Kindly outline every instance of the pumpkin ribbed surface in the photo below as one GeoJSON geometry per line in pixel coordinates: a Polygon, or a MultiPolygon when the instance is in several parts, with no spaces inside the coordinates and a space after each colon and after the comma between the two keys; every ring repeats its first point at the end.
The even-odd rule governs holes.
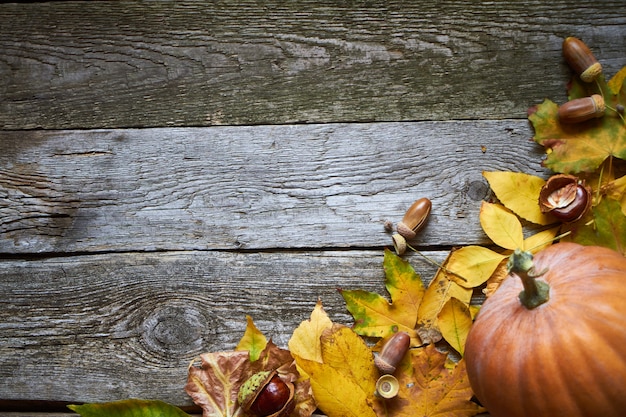
{"type": "Polygon", "coordinates": [[[519,277],[509,276],[495,293],[485,301],[471,330],[466,343],[465,358],[469,379],[477,397],[493,417],[621,417],[626,415],[626,259],[617,252],[598,247],[587,247],[571,243],[558,243],[538,253],[534,258],[535,271],[549,270],[538,278],[550,285],[550,299],[534,309],[528,309],[520,303],[519,294],[524,288],[519,277]]]}

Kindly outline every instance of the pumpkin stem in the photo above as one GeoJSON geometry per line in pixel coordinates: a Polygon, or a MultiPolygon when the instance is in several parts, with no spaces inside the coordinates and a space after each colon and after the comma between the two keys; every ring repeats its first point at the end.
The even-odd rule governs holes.
{"type": "Polygon", "coordinates": [[[517,248],[510,257],[507,265],[508,271],[513,273],[521,278],[524,290],[520,292],[519,297],[522,304],[529,309],[533,309],[549,300],[549,285],[544,281],[535,280],[536,278],[544,274],[547,269],[537,273],[534,268],[533,257],[532,253],[528,251],[523,251],[517,248]]]}

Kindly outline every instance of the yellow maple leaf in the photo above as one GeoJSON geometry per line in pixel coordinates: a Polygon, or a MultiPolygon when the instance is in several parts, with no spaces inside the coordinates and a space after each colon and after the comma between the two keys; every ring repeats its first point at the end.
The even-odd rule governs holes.
{"type": "Polygon", "coordinates": [[[512,250],[523,247],[523,242],[524,238],[521,224],[517,216],[499,204],[490,203],[482,201],[479,218],[482,228],[491,240],[496,244],[506,249],[512,250]]]}
{"type": "Polygon", "coordinates": [[[324,310],[321,302],[319,299],[308,320],[302,322],[294,331],[288,343],[289,350],[295,355],[297,355],[301,358],[318,362],[323,362],[322,355],[320,338],[325,330],[332,327],[332,322],[324,310]]]}
{"type": "Polygon", "coordinates": [[[385,284],[391,298],[391,302],[379,294],[362,290],[339,290],[346,303],[346,307],[355,319],[354,330],[361,335],[373,337],[387,337],[399,331],[406,331],[413,340],[417,338],[415,330],[418,309],[424,293],[424,287],[420,277],[408,262],[386,249],[383,264],[385,269],[386,279],[385,284]]]}
{"type": "Polygon", "coordinates": [[[436,350],[435,346],[431,344],[424,348],[411,350],[401,365],[403,372],[398,374],[400,388],[398,396],[390,400],[385,401],[384,406],[375,403],[374,407],[379,416],[410,417],[470,417],[485,411],[479,405],[471,401],[473,394],[467,377],[465,365],[463,360],[451,368],[447,366],[447,355],[436,350]]]}
{"type": "Polygon", "coordinates": [[[293,355],[299,368],[303,369],[309,376],[313,394],[319,408],[329,417],[349,416],[362,417],[377,417],[371,405],[381,402],[375,395],[375,387],[378,376],[378,371],[373,362],[373,354],[362,339],[356,333],[346,326],[335,324],[330,328],[325,329],[320,339],[322,362],[302,358],[297,355],[293,355]]]}
{"type": "Polygon", "coordinates": [[[538,204],[539,193],[546,181],[539,177],[523,173],[513,172],[490,172],[484,171],[483,175],[487,180],[491,188],[502,204],[521,217],[533,223],[541,225],[546,225],[554,222],[552,216],[542,213],[538,204]]]}

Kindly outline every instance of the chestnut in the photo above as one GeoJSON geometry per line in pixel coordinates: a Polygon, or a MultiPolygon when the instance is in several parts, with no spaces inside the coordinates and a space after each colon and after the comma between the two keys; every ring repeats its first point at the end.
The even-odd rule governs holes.
{"type": "Polygon", "coordinates": [[[402,220],[397,225],[397,232],[402,236],[408,240],[410,240],[416,237],[417,231],[423,227],[430,213],[432,205],[431,201],[427,198],[422,198],[415,201],[406,212],[402,220]]]}
{"type": "Polygon", "coordinates": [[[295,387],[291,382],[281,379],[276,371],[261,371],[251,376],[240,388],[238,394],[238,402],[245,412],[252,415],[260,417],[283,417],[289,415],[295,407],[294,396],[295,387]]]}
{"type": "Polygon", "coordinates": [[[590,209],[592,201],[591,190],[581,181],[576,176],[562,174],[558,174],[549,178],[540,191],[539,200],[540,210],[544,213],[550,213],[559,220],[568,223],[574,222],[580,219],[590,209]]]}

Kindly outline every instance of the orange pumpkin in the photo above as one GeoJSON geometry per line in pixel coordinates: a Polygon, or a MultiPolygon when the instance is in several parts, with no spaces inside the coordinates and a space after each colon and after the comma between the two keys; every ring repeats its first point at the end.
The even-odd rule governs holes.
{"type": "Polygon", "coordinates": [[[626,415],[626,258],[616,252],[606,248],[582,246],[574,243],[557,243],[533,256],[527,252],[515,251],[509,263],[511,274],[494,294],[485,301],[468,336],[465,351],[465,359],[470,382],[476,396],[493,417],[620,417],[626,415]]]}

